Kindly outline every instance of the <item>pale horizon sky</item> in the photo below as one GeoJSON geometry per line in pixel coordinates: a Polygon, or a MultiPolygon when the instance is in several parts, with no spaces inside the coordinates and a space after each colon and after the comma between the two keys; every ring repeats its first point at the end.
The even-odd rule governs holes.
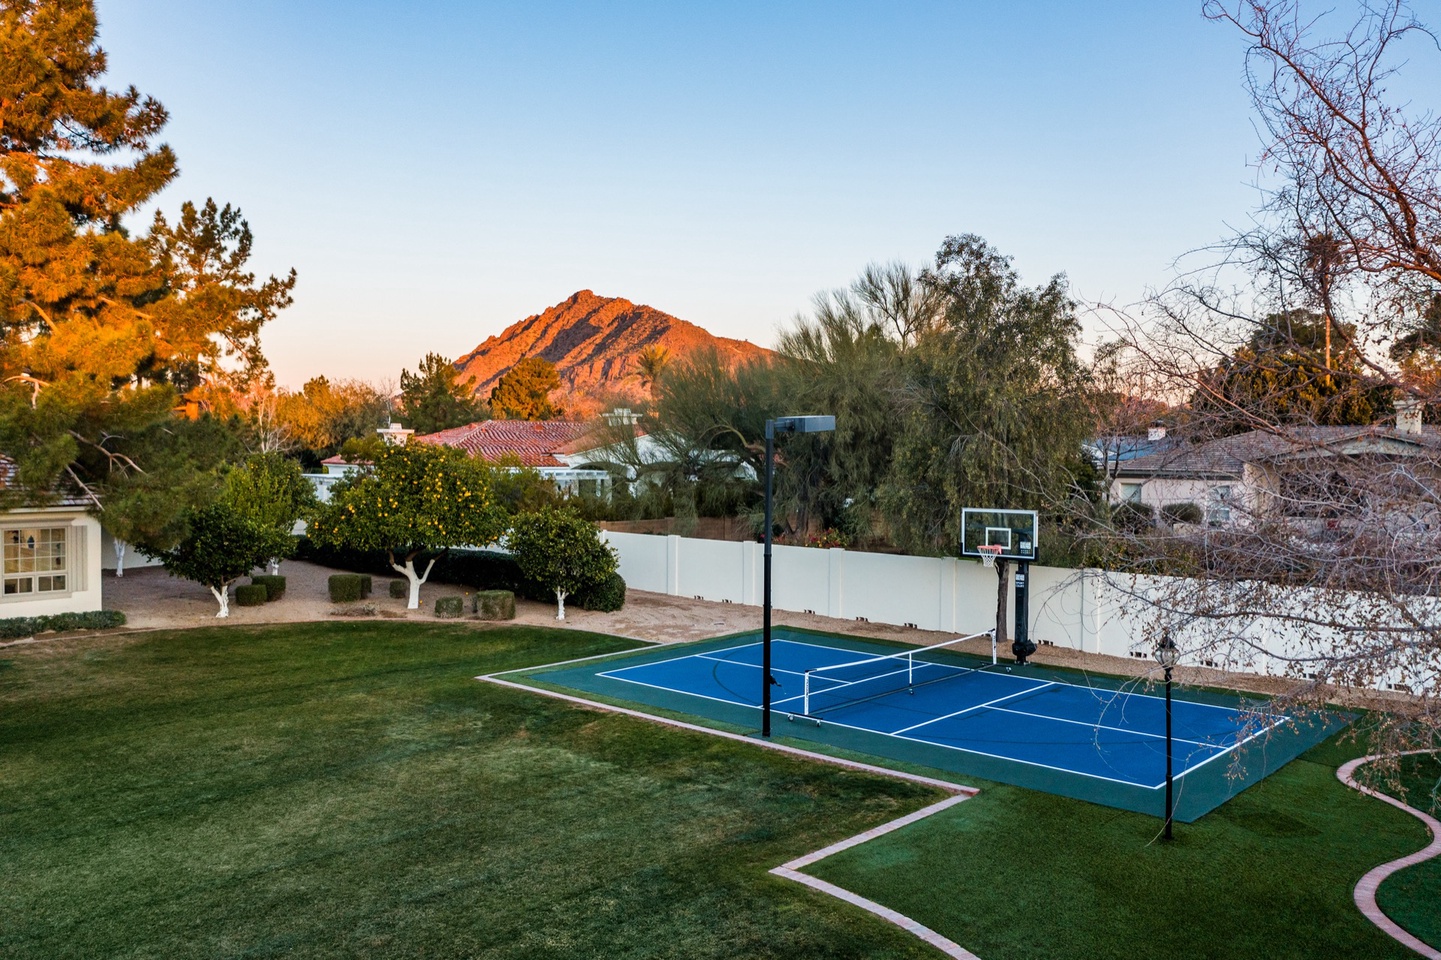
{"type": "Polygon", "coordinates": [[[240,206],[256,234],[253,265],[261,275],[297,268],[296,304],[265,330],[263,342],[279,383],[295,388],[315,374],[391,381],[429,350],[455,357],[511,324],[586,288],[648,304],[723,335],[765,344],[820,291],[846,285],[870,262],[926,263],[947,234],[977,232],[1009,256],[1030,285],[1064,271],[1080,300],[1130,303],[1171,278],[1174,258],[1218,239],[1256,205],[1250,161],[1260,149],[1241,75],[1245,45],[1235,31],[1202,19],[1199,2],[859,3],[592,4],[439,2],[406,6],[376,2],[97,0],[111,86],[133,85],[164,103],[172,118],[163,138],[178,151],[182,176],[158,198],[164,211],[210,196],[240,206]]]}

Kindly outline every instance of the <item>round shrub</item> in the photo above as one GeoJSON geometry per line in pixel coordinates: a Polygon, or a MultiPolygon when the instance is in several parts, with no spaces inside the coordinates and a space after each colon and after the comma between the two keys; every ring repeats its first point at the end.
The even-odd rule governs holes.
{"type": "Polygon", "coordinates": [[[267,600],[268,594],[267,587],[262,584],[253,583],[251,584],[237,586],[235,590],[235,599],[238,606],[247,607],[263,605],[267,600]]]}
{"type": "Polygon", "coordinates": [[[1161,509],[1161,516],[1167,523],[1173,525],[1178,523],[1191,524],[1200,524],[1203,520],[1203,511],[1198,505],[1192,502],[1183,502],[1164,505],[1161,509]]]}
{"type": "Polygon", "coordinates": [[[264,586],[267,592],[267,602],[279,600],[284,595],[286,587],[286,577],[279,575],[252,575],[251,584],[264,586]]]}
{"type": "Polygon", "coordinates": [[[474,594],[473,611],[482,620],[510,620],[515,618],[515,594],[508,590],[482,590],[474,594]]]}
{"type": "Polygon", "coordinates": [[[351,603],[359,601],[362,597],[363,586],[361,576],[354,574],[333,574],[328,579],[328,588],[330,601],[337,603],[351,603]]]}
{"type": "Polygon", "coordinates": [[[388,592],[390,597],[396,599],[407,599],[409,594],[409,586],[407,581],[399,580],[390,580],[388,587],[388,592]]]}
{"type": "Polygon", "coordinates": [[[622,609],[625,601],[626,584],[620,573],[612,573],[598,583],[583,590],[577,601],[578,606],[588,611],[613,612],[622,609]]]}
{"type": "Polygon", "coordinates": [[[1156,518],[1155,508],[1135,501],[1126,501],[1113,506],[1112,519],[1116,529],[1127,533],[1138,534],[1154,527],[1156,518]]]}
{"type": "Polygon", "coordinates": [[[435,616],[443,618],[458,618],[463,614],[464,608],[463,598],[455,596],[444,596],[436,599],[434,608],[435,616]]]}

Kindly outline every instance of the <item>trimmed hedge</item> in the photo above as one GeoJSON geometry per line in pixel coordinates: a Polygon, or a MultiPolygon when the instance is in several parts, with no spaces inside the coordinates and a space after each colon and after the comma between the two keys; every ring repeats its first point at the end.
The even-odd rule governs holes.
{"type": "MultiPolygon", "coordinates": [[[[513,558],[506,554],[487,551],[457,549],[438,553],[422,553],[415,558],[416,569],[422,572],[433,557],[436,561],[427,582],[463,586],[480,590],[489,589],[509,590],[522,597],[543,602],[554,602],[553,591],[526,580],[513,558]]],[[[340,550],[319,547],[306,537],[300,537],[295,558],[333,568],[390,577],[395,575],[385,551],[362,551],[340,550]]]]}
{"type": "Polygon", "coordinates": [[[443,596],[436,599],[434,609],[435,616],[445,618],[457,618],[463,615],[464,609],[463,597],[451,596],[443,596]]]}
{"type": "Polygon", "coordinates": [[[268,596],[268,589],[264,584],[256,583],[237,586],[235,590],[235,600],[237,605],[245,607],[260,606],[267,602],[268,596]]]}
{"type": "Polygon", "coordinates": [[[515,594],[508,590],[482,590],[475,593],[473,603],[473,612],[482,620],[510,620],[515,618],[515,594]]]}
{"type": "Polygon", "coordinates": [[[364,587],[362,577],[357,574],[346,573],[331,575],[328,579],[328,590],[330,601],[337,603],[350,603],[357,602],[362,599],[364,587]]]}
{"type": "Polygon", "coordinates": [[[252,575],[250,584],[264,586],[267,593],[266,602],[276,601],[282,598],[286,589],[286,577],[279,575],[252,575]]]}
{"type": "Polygon", "coordinates": [[[612,573],[598,584],[580,591],[574,604],[585,611],[612,612],[622,609],[626,594],[626,583],[619,573],[612,573]]]}
{"type": "Polygon", "coordinates": [[[1201,508],[1194,502],[1181,502],[1161,506],[1161,517],[1169,524],[1183,523],[1188,524],[1201,524],[1204,518],[1204,514],[1201,508]]]}
{"type": "Polygon", "coordinates": [[[109,610],[0,619],[0,639],[13,639],[29,637],[46,632],[112,628],[126,625],[127,620],[124,612],[109,610]]]}
{"type": "Polygon", "coordinates": [[[373,580],[371,576],[363,574],[358,575],[361,588],[361,598],[367,598],[371,596],[373,589],[373,580]]]}
{"type": "Polygon", "coordinates": [[[407,599],[409,592],[409,585],[407,581],[399,580],[391,580],[389,583],[388,592],[390,597],[396,599],[407,599]]]}

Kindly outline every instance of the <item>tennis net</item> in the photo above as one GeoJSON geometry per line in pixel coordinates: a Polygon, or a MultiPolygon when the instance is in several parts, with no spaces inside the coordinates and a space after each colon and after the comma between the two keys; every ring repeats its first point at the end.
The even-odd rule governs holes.
{"type": "Polygon", "coordinates": [[[929,659],[930,655],[952,648],[967,641],[991,635],[989,631],[946,641],[925,647],[805,670],[802,703],[804,716],[813,717],[930,683],[975,672],[983,667],[969,667],[929,659]]]}

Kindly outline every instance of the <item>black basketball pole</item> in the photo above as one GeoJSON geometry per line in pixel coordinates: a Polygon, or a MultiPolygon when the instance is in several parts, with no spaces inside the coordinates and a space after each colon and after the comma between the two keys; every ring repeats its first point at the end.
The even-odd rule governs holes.
{"type": "Polygon", "coordinates": [[[1014,581],[1015,589],[1014,636],[1012,650],[1018,664],[1024,665],[1029,657],[1036,651],[1036,645],[1029,639],[1028,580],[1030,561],[1018,559],[1014,581]]]}

